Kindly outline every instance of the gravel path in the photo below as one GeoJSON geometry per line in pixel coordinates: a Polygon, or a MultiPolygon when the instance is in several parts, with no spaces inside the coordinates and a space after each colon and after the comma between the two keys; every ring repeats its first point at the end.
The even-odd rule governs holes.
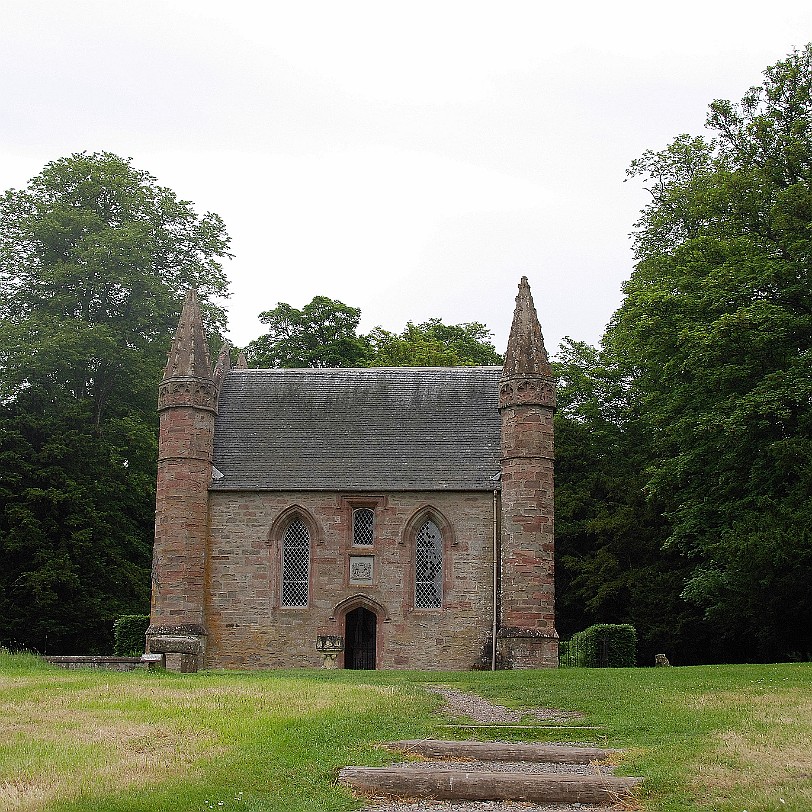
{"type": "MultiPolygon", "coordinates": [[[[444,686],[430,686],[430,690],[444,697],[446,703],[443,712],[453,717],[465,717],[479,724],[518,724],[527,716],[539,721],[551,721],[562,722],[583,717],[578,713],[549,708],[541,708],[517,710],[494,704],[479,696],[444,686]]],[[[491,801],[459,802],[428,800],[410,801],[397,801],[386,798],[370,798],[363,812],[611,812],[611,808],[604,806],[599,807],[581,804],[544,806],[515,802],[491,801]]],[[[610,774],[611,768],[594,765],[562,765],[521,762],[482,762],[476,761],[454,762],[442,761],[436,762],[422,761],[410,763],[424,767],[430,766],[439,769],[465,768],[498,771],[517,771],[543,773],[558,772],[593,775],[597,773],[610,774]]]]}
{"type": "Polygon", "coordinates": [[[535,720],[561,722],[584,717],[581,713],[550,708],[537,708],[517,710],[495,704],[479,696],[444,686],[430,686],[429,690],[444,697],[446,704],[444,710],[448,715],[456,717],[467,717],[480,724],[518,724],[526,717],[531,717],[535,720]]]}

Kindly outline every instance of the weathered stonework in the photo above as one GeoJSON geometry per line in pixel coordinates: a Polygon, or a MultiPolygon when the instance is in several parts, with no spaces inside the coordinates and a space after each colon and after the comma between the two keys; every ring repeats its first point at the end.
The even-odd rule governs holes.
{"type": "Polygon", "coordinates": [[[147,652],[167,654],[167,665],[178,670],[197,670],[205,661],[205,630],[206,550],[208,538],[208,489],[212,472],[211,460],[217,399],[196,296],[191,290],[186,299],[159,393],[159,437],[155,535],[152,576],[151,625],[147,632],[147,652]],[[193,639],[195,651],[188,648],[193,639]]]}
{"type": "Polygon", "coordinates": [[[515,377],[504,380],[500,388],[500,407],[505,407],[509,405],[530,404],[539,404],[555,408],[555,384],[552,378],[540,377],[515,377]]]}
{"type": "MultiPolygon", "coordinates": [[[[317,636],[343,636],[346,614],[361,604],[377,613],[377,668],[468,669],[475,664],[490,634],[492,611],[491,498],[489,494],[405,493],[383,497],[376,512],[376,532],[373,546],[363,548],[363,555],[375,557],[374,583],[361,586],[350,582],[349,559],[360,550],[351,543],[351,511],[344,495],[294,492],[271,493],[219,492],[211,494],[211,541],[207,608],[209,665],[217,668],[321,667],[323,658],[316,648],[317,636]],[[416,609],[414,605],[414,535],[407,530],[411,520],[428,509],[436,519],[455,528],[445,539],[443,609],[416,609]],[[281,532],[292,508],[312,529],[309,606],[286,608],[280,605],[281,532]]],[[[344,667],[343,652],[338,654],[337,667],[344,667]]]]}
{"type": "Polygon", "coordinates": [[[213,380],[200,380],[192,378],[173,378],[161,382],[159,389],[158,409],[162,410],[175,406],[194,406],[198,408],[216,412],[217,398],[216,386],[213,380]]]}
{"type": "Polygon", "coordinates": [[[500,409],[502,420],[502,459],[501,500],[502,506],[500,648],[504,662],[513,668],[558,667],[554,609],[554,448],[553,419],[555,400],[554,382],[527,279],[523,277],[519,290],[500,389],[500,409]]]}
{"type": "MultiPolygon", "coordinates": [[[[486,416],[467,447],[489,447],[482,470],[459,464],[452,470],[480,470],[468,490],[447,484],[453,467],[446,461],[446,480],[431,488],[410,480],[405,488],[392,488],[383,480],[378,491],[325,489],[322,485],[280,489],[230,484],[236,467],[230,455],[212,465],[216,423],[230,408],[243,415],[247,441],[257,437],[254,420],[246,420],[242,397],[265,406],[267,390],[251,389],[259,374],[243,371],[228,377],[239,396],[225,399],[223,385],[231,369],[227,346],[212,370],[195,295],[187,297],[159,393],[160,427],[151,625],[147,633],[147,650],[164,658],[168,668],[188,672],[200,668],[347,667],[466,669],[480,666],[492,643],[494,612],[494,534],[499,526],[496,567],[499,578],[497,661],[513,668],[557,666],[553,584],[553,380],[527,281],[522,279],[499,392],[494,369],[477,372],[488,383],[471,402],[490,404],[479,411],[486,416]],[[292,526],[309,538],[306,605],[282,605],[283,537],[292,526]],[[426,525],[432,556],[441,544],[442,570],[434,564],[428,588],[442,592],[439,608],[420,608],[416,598],[417,538],[426,525]],[[372,543],[353,538],[353,511],[363,507],[375,513],[372,543]],[[372,660],[354,660],[352,634],[374,636],[372,660]],[[501,483],[498,476],[499,419],[501,423],[501,483]],[[480,440],[483,429],[491,434],[487,446],[480,440]]],[[[453,420],[466,421],[458,388],[448,388],[455,396],[441,403],[453,420]]],[[[456,425],[431,422],[441,455],[456,425]]],[[[279,471],[290,472],[274,453],[260,458],[279,471]]],[[[358,458],[340,456],[338,468],[360,464],[358,458]]],[[[391,467],[403,466],[405,457],[394,454],[391,467]]],[[[394,427],[401,427],[401,407],[398,399],[394,427]]],[[[285,432],[285,426],[274,423],[262,430],[285,432]]],[[[435,397],[427,385],[419,398],[435,397]]],[[[230,453],[244,444],[225,443],[230,453]]],[[[245,370],[244,357],[235,366],[245,370]]]]}

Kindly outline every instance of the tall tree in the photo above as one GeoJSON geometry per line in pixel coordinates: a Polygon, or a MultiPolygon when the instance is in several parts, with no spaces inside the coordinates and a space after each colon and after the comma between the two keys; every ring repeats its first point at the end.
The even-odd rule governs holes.
{"type": "Polygon", "coordinates": [[[668,510],[671,529],[667,547],[682,553],[692,566],[684,594],[722,627],[729,657],[765,659],[812,651],[810,567],[812,562],[812,330],[812,46],[808,46],[766,70],[762,84],[749,90],[739,104],[718,100],[711,105],[707,123],[714,135],[710,139],[681,136],[660,152],[646,152],[629,171],[645,179],[652,197],[635,230],[636,267],[605,339],[612,352],[626,364],[647,421],[652,450],[646,489],[668,510]]]}
{"type": "Polygon", "coordinates": [[[445,325],[438,317],[420,324],[409,323],[399,335],[377,326],[367,335],[358,334],[361,310],[324,296],[317,296],[300,310],[286,303],[278,303],[276,307],[260,314],[260,320],[268,326],[268,332],[245,347],[248,363],[253,367],[278,368],[396,366],[445,366],[501,364],[502,360],[490,340],[491,333],[484,325],[475,322],[457,325],[445,325]]]}
{"type": "Polygon", "coordinates": [[[595,623],[631,623],[637,629],[639,662],[652,665],[655,653],[666,652],[673,662],[681,664],[701,662],[713,656],[709,625],[702,622],[701,613],[680,598],[690,567],[673,551],[661,550],[670,529],[658,500],[647,499],[644,488],[650,451],[645,424],[630,381],[610,354],[580,342],[564,339],[553,366],[558,382],[556,420],[556,629],[564,638],[595,623]]]}
{"type": "Polygon", "coordinates": [[[348,367],[366,366],[370,353],[369,345],[366,339],[358,335],[357,330],[361,314],[360,310],[324,296],[316,296],[300,310],[286,303],[278,303],[276,307],[260,314],[260,321],[269,326],[267,333],[249,344],[245,349],[250,366],[264,368],[348,367]]]}
{"type": "Polygon", "coordinates": [[[148,606],[156,445],[155,391],[186,287],[198,288],[214,332],[223,329],[226,315],[216,301],[228,292],[221,262],[228,254],[229,239],[217,214],[200,215],[148,173],[110,153],[81,153],[49,163],[24,189],[5,192],[0,205],[0,642],[54,652],[102,650],[108,645],[111,619],[122,612],[143,611],[148,606]]]}

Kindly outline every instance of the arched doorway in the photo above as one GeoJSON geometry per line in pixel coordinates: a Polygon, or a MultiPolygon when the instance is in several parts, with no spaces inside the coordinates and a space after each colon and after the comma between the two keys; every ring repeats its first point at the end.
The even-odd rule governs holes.
{"type": "Polygon", "coordinates": [[[345,621],[345,640],[344,663],[346,669],[367,670],[372,670],[376,668],[376,648],[377,616],[362,605],[346,614],[345,621]]]}

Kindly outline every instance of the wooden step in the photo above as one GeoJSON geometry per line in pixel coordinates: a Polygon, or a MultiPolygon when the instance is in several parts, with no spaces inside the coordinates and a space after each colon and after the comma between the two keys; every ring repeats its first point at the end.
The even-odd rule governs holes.
{"type": "Polygon", "coordinates": [[[627,797],[634,786],[641,782],[641,778],[591,775],[479,771],[467,771],[460,765],[454,765],[453,770],[409,765],[400,767],[346,767],[340,771],[339,778],[341,783],[364,795],[394,798],[428,798],[441,800],[488,801],[505,800],[552,804],[586,804],[609,805],[627,797]]]}
{"type": "Polygon", "coordinates": [[[425,740],[408,740],[392,742],[385,745],[387,749],[409,754],[419,755],[431,759],[468,759],[489,761],[541,762],[563,764],[587,764],[598,761],[604,761],[618,751],[598,748],[543,744],[527,744],[499,742],[425,740]]]}

